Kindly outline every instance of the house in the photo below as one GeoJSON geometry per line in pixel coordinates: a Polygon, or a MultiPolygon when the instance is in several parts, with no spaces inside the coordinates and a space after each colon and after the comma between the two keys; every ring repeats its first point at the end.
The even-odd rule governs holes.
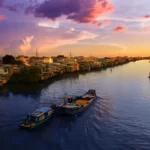
{"type": "Polygon", "coordinates": [[[64,61],[68,58],[63,55],[58,55],[57,57],[53,57],[53,61],[57,63],[61,63],[66,62],[64,61]]]}
{"type": "Polygon", "coordinates": [[[0,67],[0,75],[8,75],[9,73],[9,67],[3,65],[1,66],[0,67]]]}
{"type": "Polygon", "coordinates": [[[43,57],[43,63],[49,64],[53,63],[53,59],[50,57],[43,57]]]}
{"type": "Polygon", "coordinates": [[[50,57],[31,57],[29,61],[30,65],[38,65],[45,64],[49,64],[53,63],[53,59],[50,57]]]}
{"type": "Polygon", "coordinates": [[[16,65],[1,65],[0,68],[0,75],[6,75],[11,76],[13,73],[21,71],[20,70],[20,68],[16,65]]]}
{"type": "Polygon", "coordinates": [[[29,58],[30,57],[21,55],[17,57],[16,58],[17,61],[22,61],[24,65],[29,66],[29,58]]]}

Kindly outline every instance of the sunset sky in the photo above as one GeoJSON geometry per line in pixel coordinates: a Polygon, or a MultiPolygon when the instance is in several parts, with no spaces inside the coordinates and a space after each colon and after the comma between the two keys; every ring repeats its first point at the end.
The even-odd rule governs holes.
{"type": "Polygon", "coordinates": [[[35,55],[35,50],[38,49],[39,55],[42,56],[49,56],[61,54],[67,55],[71,52],[73,56],[79,55],[104,57],[105,56],[125,56],[123,55],[132,56],[150,56],[150,0],[0,0],[0,55],[8,54],[19,55],[35,55]]]}

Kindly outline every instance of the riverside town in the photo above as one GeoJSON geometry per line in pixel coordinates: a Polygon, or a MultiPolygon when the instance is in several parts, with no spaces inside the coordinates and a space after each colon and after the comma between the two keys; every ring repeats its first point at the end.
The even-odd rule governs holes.
{"type": "Polygon", "coordinates": [[[4,86],[6,84],[13,84],[17,83],[28,84],[35,83],[51,79],[54,77],[59,76],[65,73],[82,72],[89,72],[91,71],[105,69],[109,67],[110,68],[120,65],[121,65],[134,61],[145,59],[149,59],[149,57],[126,57],[128,56],[122,57],[104,57],[106,58],[88,57],[81,56],[75,57],[67,57],[63,55],[59,55],[54,57],[37,57],[19,56],[15,57],[11,55],[7,55],[5,56],[0,58],[0,87],[4,86]]]}

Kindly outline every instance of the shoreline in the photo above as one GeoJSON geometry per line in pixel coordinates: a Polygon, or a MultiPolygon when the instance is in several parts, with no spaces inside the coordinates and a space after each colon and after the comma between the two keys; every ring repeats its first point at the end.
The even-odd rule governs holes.
{"type": "Polygon", "coordinates": [[[7,82],[7,83],[0,87],[0,89],[4,89],[3,88],[15,85],[16,87],[16,85],[19,86],[17,85],[24,86],[35,86],[41,84],[49,85],[50,84],[55,83],[53,82],[57,81],[67,78],[78,78],[79,76],[80,75],[89,73],[93,72],[102,71],[108,69],[114,68],[120,66],[133,62],[137,62],[135,61],[132,61],[125,63],[112,66],[106,66],[102,68],[91,69],[90,71],[83,71],[67,72],[62,73],[64,74],[59,74],[55,76],[49,78],[45,80],[43,80],[33,83],[11,83],[7,82]]]}

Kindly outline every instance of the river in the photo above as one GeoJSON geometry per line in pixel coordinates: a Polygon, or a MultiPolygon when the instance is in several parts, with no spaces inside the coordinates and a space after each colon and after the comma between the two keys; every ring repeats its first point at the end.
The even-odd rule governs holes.
{"type": "Polygon", "coordinates": [[[26,90],[21,90],[21,87],[12,86],[1,91],[0,98],[0,149],[3,150],[47,150],[150,150],[150,81],[148,77],[150,70],[150,64],[148,60],[144,60],[142,61],[132,62],[125,65],[116,67],[111,70],[110,69],[68,77],[40,87],[26,86],[26,90]],[[54,117],[52,121],[47,123],[39,128],[29,132],[29,131],[19,129],[18,125],[28,113],[33,111],[35,107],[43,103],[58,103],[62,101],[61,96],[66,93],[76,95],[82,95],[89,89],[96,89],[97,95],[100,97],[83,113],[79,116],[69,117],[54,117]]]}

